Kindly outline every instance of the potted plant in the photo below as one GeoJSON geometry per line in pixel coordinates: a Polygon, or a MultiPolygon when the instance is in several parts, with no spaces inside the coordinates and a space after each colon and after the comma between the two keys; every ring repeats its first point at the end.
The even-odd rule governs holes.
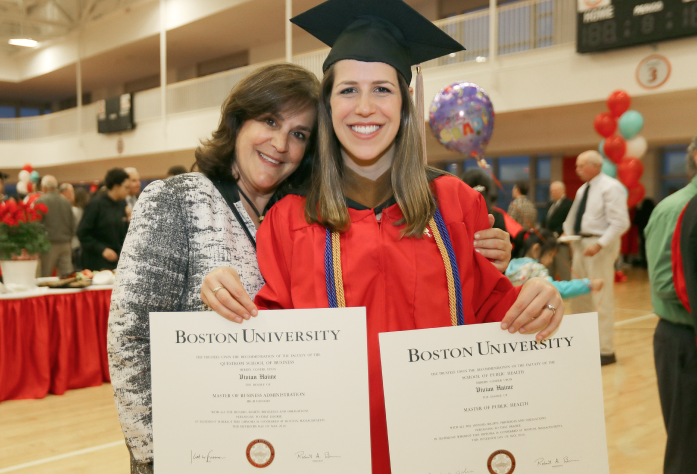
{"type": "Polygon", "coordinates": [[[32,204],[27,204],[21,201],[17,203],[13,198],[0,203],[0,264],[5,285],[10,289],[30,289],[35,287],[35,280],[38,258],[38,254],[48,252],[50,248],[47,233],[40,221],[48,209],[44,203],[32,204]]]}

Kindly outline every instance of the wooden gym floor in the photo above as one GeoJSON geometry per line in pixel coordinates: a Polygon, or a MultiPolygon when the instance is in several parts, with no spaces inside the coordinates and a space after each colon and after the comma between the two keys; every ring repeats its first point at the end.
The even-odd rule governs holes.
{"type": "MultiPolygon", "coordinates": [[[[41,400],[6,401],[0,403],[0,473],[35,474],[78,474],[82,473],[117,474],[129,474],[129,456],[124,443],[112,397],[111,385],[106,384],[100,387],[69,391],[63,396],[50,396],[41,400]]],[[[602,368],[610,470],[612,474],[655,474],[661,472],[666,438],[657,392],[652,347],[652,338],[658,319],[652,313],[647,272],[643,270],[630,270],[628,282],[615,285],[616,303],[615,344],[619,363],[602,368]]]]}

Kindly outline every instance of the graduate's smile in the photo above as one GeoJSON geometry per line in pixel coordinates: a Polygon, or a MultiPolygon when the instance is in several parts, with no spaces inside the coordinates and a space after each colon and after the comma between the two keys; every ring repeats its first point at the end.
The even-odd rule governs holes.
{"type": "Polygon", "coordinates": [[[358,124],[349,125],[349,127],[353,133],[357,138],[365,140],[369,140],[375,137],[382,130],[383,126],[382,124],[376,124],[372,123],[368,124],[362,124],[360,123],[358,124]]]}

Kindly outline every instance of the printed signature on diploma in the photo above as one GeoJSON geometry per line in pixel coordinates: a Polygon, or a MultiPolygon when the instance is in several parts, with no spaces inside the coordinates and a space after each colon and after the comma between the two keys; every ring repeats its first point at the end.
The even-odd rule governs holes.
{"type": "Polygon", "coordinates": [[[534,463],[537,466],[543,466],[560,467],[570,463],[580,462],[576,459],[571,459],[568,455],[560,458],[547,458],[541,457],[535,460],[534,463]]]}
{"type": "Polygon", "coordinates": [[[333,454],[327,451],[323,453],[299,451],[295,453],[296,459],[306,459],[315,460],[335,458],[341,458],[341,456],[333,454]]]}
{"type": "Polygon", "coordinates": [[[212,450],[205,454],[195,453],[191,450],[191,460],[190,462],[192,465],[194,461],[202,461],[208,463],[218,460],[225,459],[225,457],[213,455],[213,450],[212,450]]]}

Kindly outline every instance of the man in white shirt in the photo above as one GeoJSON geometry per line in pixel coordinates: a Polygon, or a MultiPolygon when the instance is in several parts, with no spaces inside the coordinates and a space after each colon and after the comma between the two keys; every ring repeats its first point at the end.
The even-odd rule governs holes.
{"type": "Polygon", "coordinates": [[[128,173],[130,179],[129,190],[129,194],[126,198],[127,204],[132,212],[132,208],[133,209],[141,191],[141,183],[139,174],[136,168],[131,167],[123,169],[128,173]]]}
{"type": "Polygon", "coordinates": [[[579,235],[581,239],[572,243],[574,278],[599,278],[605,281],[603,291],[576,297],[571,301],[571,308],[574,313],[581,313],[598,311],[599,317],[600,346],[601,364],[606,365],[616,362],[613,340],[614,318],[614,264],[620,252],[620,238],[630,227],[627,205],[627,196],[620,182],[601,172],[603,160],[599,152],[590,150],[579,155],[576,162],[576,174],[586,183],[580,187],[563,226],[565,235],[579,235]]]}

